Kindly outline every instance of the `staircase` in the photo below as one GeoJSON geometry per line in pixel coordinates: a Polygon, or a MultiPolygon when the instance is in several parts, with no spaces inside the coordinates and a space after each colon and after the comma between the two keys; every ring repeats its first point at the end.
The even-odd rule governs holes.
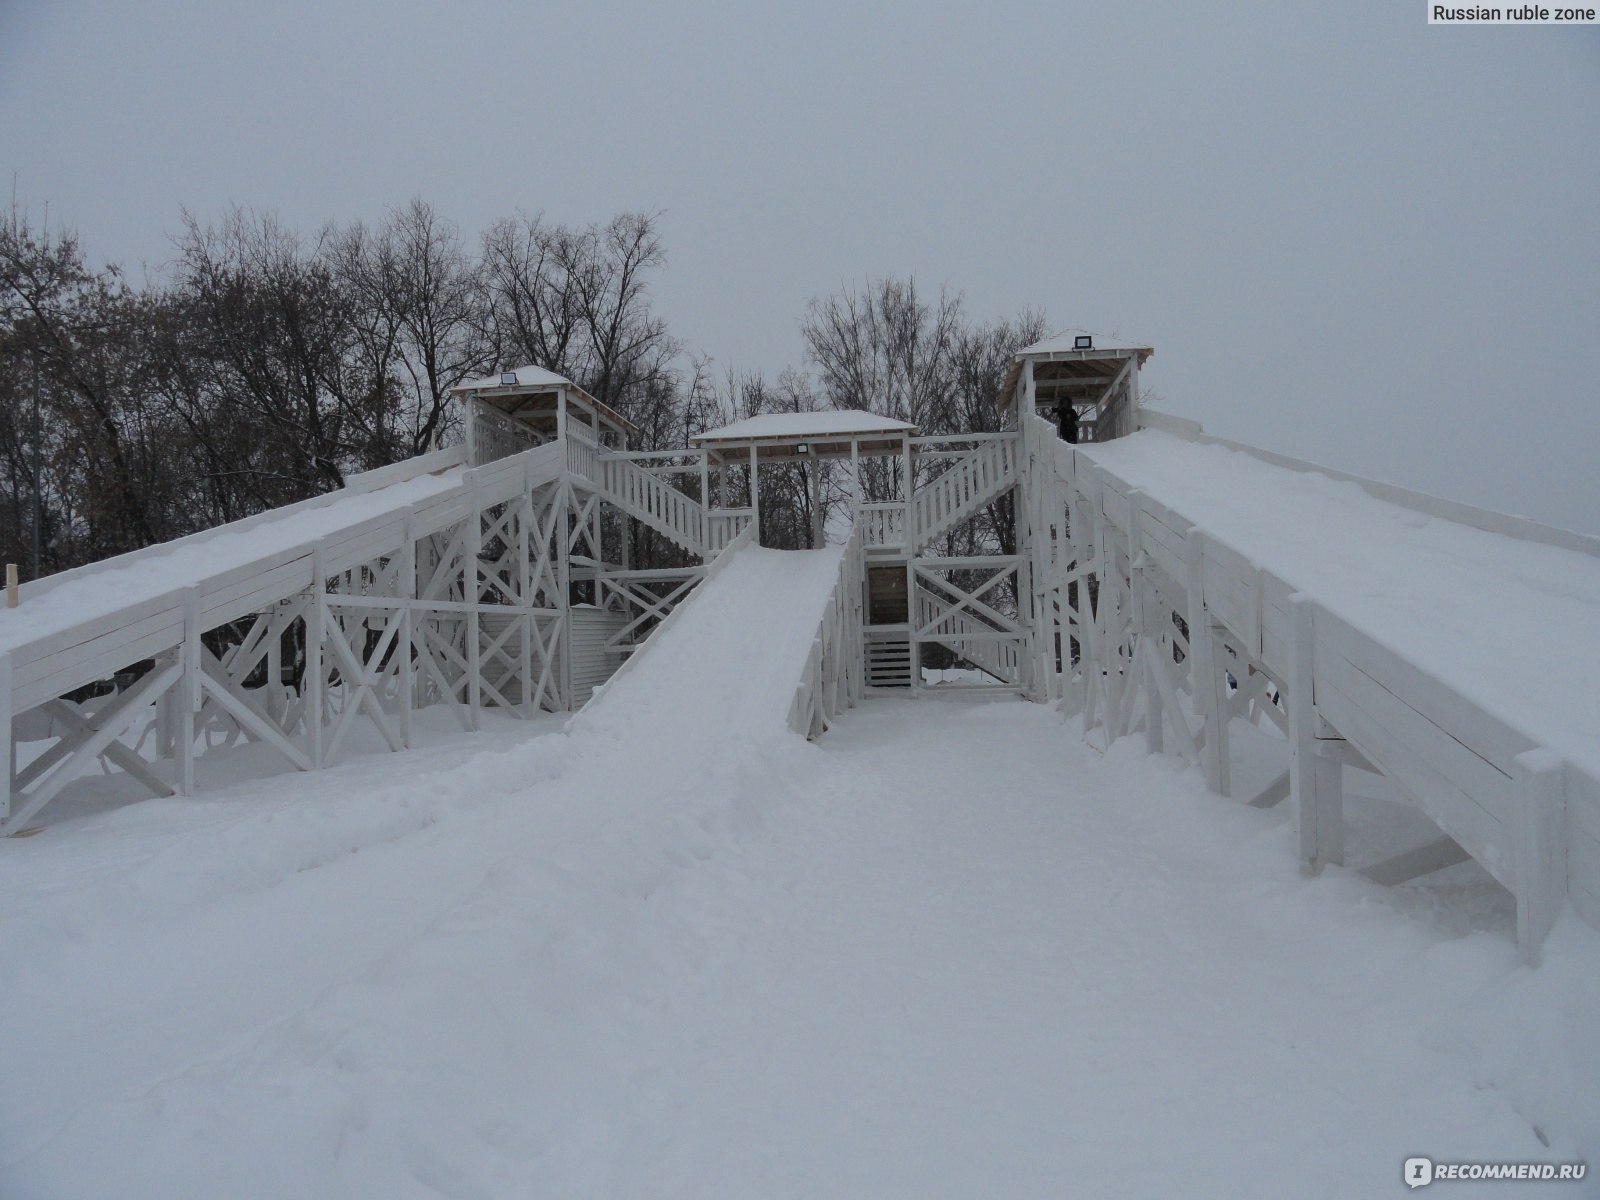
{"type": "Polygon", "coordinates": [[[937,642],[974,667],[988,674],[1001,684],[1014,685],[1020,681],[1020,662],[1017,639],[1000,635],[1005,633],[963,611],[939,611],[940,607],[924,596],[919,596],[919,630],[925,630],[933,624],[932,632],[918,632],[923,642],[937,642]]]}
{"type": "Polygon", "coordinates": [[[911,659],[909,627],[902,626],[869,627],[864,630],[866,657],[866,686],[873,688],[909,688],[911,683],[911,659]]]}
{"type": "Polygon", "coordinates": [[[912,505],[915,548],[919,549],[971,516],[1017,483],[1019,446],[1016,435],[1003,435],[984,442],[915,494],[912,505]]]}
{"type": "MultiPolygon", "coordinates": [[[[604,499],[692,553],[703,556],[722,547],[707,547],[706,533],[708,524],[704,507],[696,500],[625,458],[611,455],[586,437],[568,430],[568,468],[571,473],[587,480],[604,499]]],[[[720,536],[715,539],[724,544],[733,538],[720,536]]]]}

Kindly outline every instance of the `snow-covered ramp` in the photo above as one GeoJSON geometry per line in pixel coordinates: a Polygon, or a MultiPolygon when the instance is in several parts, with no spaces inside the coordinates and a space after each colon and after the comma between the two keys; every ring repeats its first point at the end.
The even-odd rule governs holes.
{"type": "Polygon", "coordinates": [[[638,656],[601,689],[570,725],[578,739],[613,737],[636,742],[644,737],[665,755],[708,755],[730,741],[746,742],[781,734],[817,627],[838,574],[842,546],[798,553],[751,546],[740,550],[692,593],[638,652],[638,656]]]}

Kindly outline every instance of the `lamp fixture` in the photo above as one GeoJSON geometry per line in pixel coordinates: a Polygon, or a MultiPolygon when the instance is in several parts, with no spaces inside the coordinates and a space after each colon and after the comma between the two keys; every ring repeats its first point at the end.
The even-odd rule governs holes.
{"type": "Polygon", "coordinates": [[[1088,350],[1093,349],[1093,340],[1092,335],[1075,335],[1074,340],[1073,350],[1088,350]]]}
{"type": "Polygon", "coordinates": [[[801,442],[796,445],[796,452],[803,455],[809,453],[809,444],[805,442],[801,442]]]}
{"type": "Polygon", "coordinates": [[[500,382],[501,386],[515,386],[518,382],[518,377],[516,371],[503,372],[500,376],[500,382]]]}

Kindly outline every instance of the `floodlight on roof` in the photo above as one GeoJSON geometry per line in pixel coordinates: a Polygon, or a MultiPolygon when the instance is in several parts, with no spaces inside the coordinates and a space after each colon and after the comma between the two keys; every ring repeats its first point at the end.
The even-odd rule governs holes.
{"type": "Polygon", "coordinates": [[[501,386],[515,386],[518,382],[518,374],[514,371],[510,371],[501,373],[500,380],[501,386]]]}
{"type": "Polygon", "coordinates": [[[1074,338],[1073,350],[1088,350],[1093,349],[1093,340],[1092,335],[1076,335],[1074,338]]]}
{"type": "Polygon", "coordinates": [[[809,451],[809,444],[805,442],[801,442],[796,445],[796,452],[799,454],[807,454],[809,451]]]}

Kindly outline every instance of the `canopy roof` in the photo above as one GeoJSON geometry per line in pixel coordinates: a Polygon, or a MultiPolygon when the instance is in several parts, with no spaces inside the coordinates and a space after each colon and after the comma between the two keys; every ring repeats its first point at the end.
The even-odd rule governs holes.
{"type": "Polygon", "coordinates": [[[539,366],[527,365],[497,374],[463,382],[448,390],[461,399],[473,396],[508,416],[537,427],[552,425],[560,397],[564,392],[570,404],[580,410],[597,415],[602,423],[626,435],[639,433],[638,427],[611,407],[595,398],[567,378],[539,366]],[[506,381],[514,376],[515,382],[506,381]]]}
{"type": "Polygon", "coordinates": [[[1036,399],[1041,403],[1068,401],[1083,404],[1101,400],[1132,359],[1137,370],[1154,353],[1153,348],[1112,339],[1104,339],[1081,330],[1068,330],[1019,350],[1007,373],[998,401],[1001,411],[1011,408],[1025,361],[1033,361],[1036,399]],[[1076,349],[1073,344],[1079,337],[1088,337],[1092,343],[1088,349],[1076,349]]]}
{"type": "Polygon", "coordinates": [[[691,437],[691,444],[724,453],[753,447],[762,458],[789,458],[801,455],[838,456],[852,453],[872,454],[897,453],[906,438],[918,434],[918,428],[910,423],[861,410],[834,410],[763,414],[691,437]]]}

